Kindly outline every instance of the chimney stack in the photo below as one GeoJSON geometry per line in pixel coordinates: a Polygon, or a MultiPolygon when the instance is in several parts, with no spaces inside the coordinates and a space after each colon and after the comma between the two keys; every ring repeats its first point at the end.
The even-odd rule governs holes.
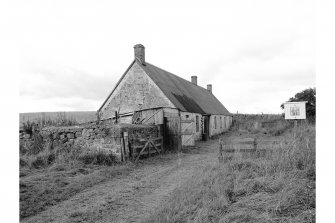
{"type": "Polygon", "coordinates": [[[197,85],[197,76],[191,76],[191,82],[196,85],[197,85]]]}
{"type": "Polygon", "coordinates": [[[208,90],[211,94],[212,92],[212,84],[207,84],[207,92],[208,90]]]}
{"type": "Polygon", "coordinates": [[[134,47],[134,53],[135,59],[138,59],[144,66],[145,64],[145,47],[141,44],[136,44],[134,47]]]}

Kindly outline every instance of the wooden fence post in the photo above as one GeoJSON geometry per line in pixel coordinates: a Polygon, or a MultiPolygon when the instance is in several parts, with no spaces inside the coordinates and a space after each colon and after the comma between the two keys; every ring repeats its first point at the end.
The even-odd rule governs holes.
{"type": "Polygon", "coordinates": [[[256,152],[257,148],[257,138],[254,138],[253,147],[254,145],[254,149],[256,152]]]}
{"type": "Polygon", "coordinates": [[[120,139],[121,144],[120,142],[121,146],[121,162],[125,161],[124,160],[124,140],[122,136],[120,139]]]}
{"type": "Polygon", "coordinates": [[[218,160],[219,158],[219,163],[222,163],[223,159],[223,149],[222,140],[220,137],[219,142],[219,153],[218,160]]]}
{"type": "Polygon", "coordinates": [[[128,136],[128,132],[124,132],[123,134],[124,146],[124,156],[125,160],[129,158],[129,145],[128,136]]]}

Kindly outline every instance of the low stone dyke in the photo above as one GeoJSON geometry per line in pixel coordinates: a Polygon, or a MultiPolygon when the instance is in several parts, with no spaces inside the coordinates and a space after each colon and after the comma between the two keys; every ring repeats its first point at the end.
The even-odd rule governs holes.
{"type": "MultiPolygon", "coordinates": [[[[120,160],[121,158],[121,138],[123,138],[123,133],[128,131],[128,138],[131,143],[141,138],[154,138],[159,136],[159,130],[157,126],[138,125],[122,123],[116,124],[109,122],[93,123],[75,126],[55,127],[46,127],[40,130],[39,133],[44,149],[52,149],[58,147],[80,147],[92,150],[102,150],[106,152],[111,153],[116,156],[120,160]]],[[[34,141],[36,138],[34,134],[29,134],[22,132],[20,134],[20,151],[29,151],[34,145],[34,141]]]]}

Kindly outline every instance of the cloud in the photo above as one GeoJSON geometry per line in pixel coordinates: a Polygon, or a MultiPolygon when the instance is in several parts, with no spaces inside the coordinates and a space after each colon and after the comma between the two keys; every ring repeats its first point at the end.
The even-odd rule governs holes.
{"type": "Polygon", "coordinates": [[[20,104],[20,112],[39,112],[43,111],[47,112],[48,111],[96,111],[99,107],[101,105],[101,101],[97,100],[93,100],[75,97],[68,97],[64,98],[64,97],[41,98],[38,99],[34,97],[26,96],[20,96],[19,100],[20,104]]]}
{"type": "Polygon", "coordinates": [[[66,98],[76,97],[85,99],[96,100],[102,99],[108,95],[116,83],[118,75],[105,75],[103,76],[93,75],[75,68],[59,69],[38,68],[40,69],[35,69],[25,78],[21,79],[20,88],[20,96],[30,96],[37,99],[66,98]]]}
{"type": "Polygon", "coordinates": [[[315,12],[312,1],[214,1],[210,4],[199,2],[173,1],[163,5],[152,1],[134,3],[131,7],[123,1],[111,4],[107,1],[98,4],[58,2],[54,4],[45,4],[43,1],[18,5],[24,17],[20,21],[20,32],[17,36],[21,62],[20,73],[20,96],[22,100],[22,110],[29,110],[33,109],[41,111],[54,109],[85,110],[95,110],[106,98],[133,58],[133,45],[140,43],[145,44],[147,61],[188,80],[193,75],[198,75],[198,84],[205,87],[209,83],[213,84],[213,91],[228,109],[233,111],[254,112],[268,111],[281,112],[277,105],[304,88],[315,86],[315,12]]]}

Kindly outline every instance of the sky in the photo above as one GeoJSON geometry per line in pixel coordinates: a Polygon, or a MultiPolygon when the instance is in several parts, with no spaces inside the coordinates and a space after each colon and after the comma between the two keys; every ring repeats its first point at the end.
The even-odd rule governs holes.
{"type": "Polygon", "coordinates": [[[208,83],[213,85],[213,93],[231,113],[282,113],[280,105],[298,92],[310,87],[315,87],[316,31],[316,21],[315,2],[308,0],[261,1],[257,0],[216,1],[90,1],[24,1],[15,6],[16,12],[11,17],[16,23],[20,31],[16,38],[17,47],[19,52],[19,112],[66,111],[97,111],[134,58],[133,45],[140,43],[146,47],[146,61],[190,81],[193,75],[198,76],[198,85],[205,87],[208,83]]]}

